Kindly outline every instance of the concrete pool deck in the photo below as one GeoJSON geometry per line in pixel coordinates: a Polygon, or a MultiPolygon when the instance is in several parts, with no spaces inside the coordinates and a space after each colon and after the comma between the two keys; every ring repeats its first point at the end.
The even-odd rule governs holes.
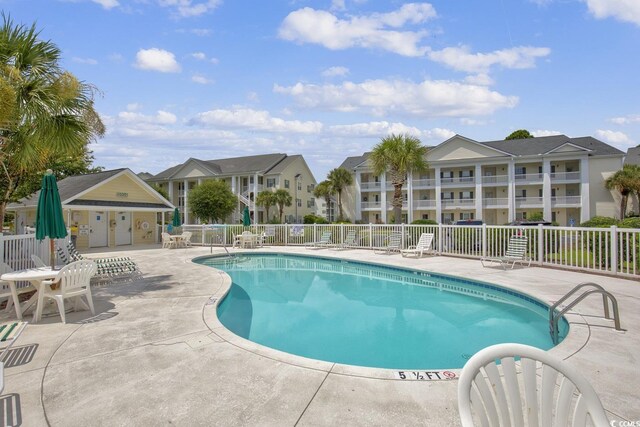
{"type": "MultiPolygon", "coordinates": [[[[6,368],[0,425],[42,426],[143,425],[254,425],[258,426],[375,425],[459,425],[456,393],[457,381],[413,381],[393,379],[392,372],[349,367],[305,359],[270,350],[236,337],[217,323],[212,297],[219,298],[228,286],[228,276],[209,267],[193,264],[190,259],[211,253],[208,248],[167,249],[153,248],[117,253],[133,257],[145,276],[137,281],[93,288],[96,316],[87,311],[68,313],[66,326],[57,315],[29,325],[12,351],[24,356],[6,368]]],[[[623,332],[615,331],[612,321],[603,319],[602,298],[590,295],[569,317],[573,331],[565,341],[551,351],[580,369],[597,391],[611,420],[640,421],[640,372],[637,355],[640,350],[640,285],[637,281],[536,267],[503,271],[500,267],[484,269],[478,260],[434,256],[412,259],[360,250],[341,251],[275,247],[259,249],[266,252],[300,253],[388,264],[468,277],[514,288],[551,304],[578,283],[589,281],[599,283],[618,298],[623,332]]],[[[213,253],[225,253],[215,247],[213,253]]]]}

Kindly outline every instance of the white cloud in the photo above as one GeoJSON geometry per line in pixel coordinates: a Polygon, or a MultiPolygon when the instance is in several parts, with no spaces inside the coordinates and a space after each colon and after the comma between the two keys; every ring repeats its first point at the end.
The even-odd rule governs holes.
{"type": "Polygon", "coordinates": [[[492,85],[494,84],[494,80],[488,75],[483,73],[479,74],[466,76],[464,80],[465,82],[473,85],[488,86],[492,85]]]}
{"type": "Polygon", "coordinates": [[[154,115],[147,115],[133,111],[126,111],[118,113],[117,117],[121,123],[131,123],[161,125],[168,125],[177,123],[177,118],[175,114],[160,110],[154,115]]]}
{"type": "Polygon", "coordinates": [[[449,47],[439,51],[429,51],[427,55],[432,60],[443,64],[455,70],[475,73],[486,74],[492,66],[497,65],[511,69],[517,69],[530,68],[534,67],[536,58],[544,57],[550,55],[550,49],[545,47],[540,47],[522,46],[499,50],[488,53],[471,53],[469,46],[461,46],[459,47],[449,47]]]}
{"type": "Polygon", "coordinates": [[[133,112],[134,111],[139,111],[142,107],[142,105],[138,103],[128,103],[126,107],[127,111],[133,112]]]}
{"type": "Polygon", "coordinates": [[[551,130],[535,130],[530,133],[535,137],[541,137],[558,135],[562,135],[564,133],[559,131],[551,130]]]}
{"type": "Polygon", "coordinates": [[[209,61],[213,64],[217,64],[216,65],[219,63],[219,59],[217,58],[212,57],[209,61]]]}
{"type": "Polygon", "coordinates": [[[444,80],[428,80],[418,83],[400,80],[368,80],[361,83],[345,82],[338,85],[333,84],[319,85],[299,83],[289,87],[274,85],[274,92],[291,96],[303,108],[348,112],[363,111],[378,115],[390,113],[410,114],[425,117],[449,116],[458,117],[488,115],[502,108],[513,108],[518,102],[517,96],[506,96],[485,87],[444,80]]]}
{"type": "Polygon", "coordinates": [[[190,55],[193,58],[201,61],[206,59],[206,54],[202,52],[195,52],[190,55]]]}
{"type": "Polygon", "coordinates": [[[174,54],[162,49],[153,48],[149,49],[141,49],[137,52],[136,57],[135,67],[144,70],[157,71],[167,73],[176,73],[181,71],[181,66],[176,60],[174,54]]]}
{"type": "Polygon", "coordinates": [[[102,6],[105,9],[109,10],[118,6],[119,6],[119,1],[117,0],[92,0],[93,2],[98,4],[102,6]]]}
{"type": "Polygon", "coordinates": [[[210,84],[214,82],[213,80],[209,79],[204,76],[198,74],[194,74],[191,79],[194,82],[200,84],[210,84]]]}
{"type": "Polygon", "coordinates": [[[616,117],[608,120],[614,123],[622,125],[636,123],[640,123],[640,114],[630,114],[630,115],[620,117],[616,117]]]}
{"type": "Polygon", "coordinates": [[[326,77],[343,76],[349,74],[349,69],[345,67],[341,66],[333,66],[321,72],[323,73],[321,74],[326,77]]]}
{"type": "Polygon", "coordinates": [[[158,0],[160,6],[173,8],[181,17],[190,17],[202,15],[213,10],[219,6],[223,2],[220,0],[208,0],[199,2],[191,0],[158,0]]]}
{"type": "Polygon", "coordinates": [[[390,134],[409,134],[422,139],[435,139],[441,141],[445,140],[456,134],[449,129],[436,128],[429,130],[422,130],[416,127],[406,125],[402,123],[391,123],[387,121],[373,121],[375,122],[349,124],[347,125],[334,125],[328,127],[328,133],[340,137],[356,137],[369,138],[373,137],[378,138],[384,137],[390,134]]]}
{"type": "Polygon", "coordinates": [[[330,9],[336,11],[343,11],[346,9],[345,0],[332,0],[330,9]]]}
{"type": "Polygon", "coordinates": [[[260,101],[259,95],[255,92],[253,91],[251,91],[247,93],[247,100],[248,100],[255,103],[260,101]]]}
{"type": "Polygon", "coordinates": [[[589,10],[596,18],[601,19],[612,17],[621,21],[630,22],[640,26],[640,1],[636,0],[586,0],[587,5],[589,10]]]}
{"type": "Polygon", "coordinates": [[[279,38],[300,43],[312,43],[321,45],[332,50],[340,50],[353,47],[376,48],[385,50],[405,56],[421,56],[426,52],[426,48],[418,45],[427,34],[423,31],[398,31],[393,29],[402,27],[406,24],[420,24],[436,16],[435,10],[429,3],[407,3],[396,11],[382,14],[378,13],[365,16],[351,16],[347,19],[341,19],[330,12],[313,9],[308,7],[291,12],[283,21],[279,30],[279,38]]]}
{"type": "Polygon", "coordinates": [[[460,119],[460,123],[464,125],[469,125],[474,126],[485,125],[488,123],[486,122],[487,121],[474,119],[464,117],[460,119]]]}
{"type": "Polygon", "coordinates": [[[72,57],[72,61],[77,63],[91,65],[97,65],[98,63],[98,61],[92,58],[88,58],[72,57]]]}
{"type": "Polygon", "coordinates": [[[320,132],[323,127],[323,123],[316,121],[309,121],[287,120],[271,116],[269,112],[238,107],[230,110],[222,109],[212,110],[197,114],[189,123],[197,125],[214,126],[219,128],[240,129],[244,129],[268,132],[288,132],[312,134],[320,132]]]}
{"type": "Polygon", "coordinates": [[[113,53],[108,56],[108,59],[113,62],[120,63],[124,61],[124,56],[118,53],[113,53]]]}
{"type": "Polygon", "coordinates": [[[601,139],[605,142],[617,145],[618,146],[629,146],[633,145],[633,141],[624,133],[619,131],[605,130],[600,130],[600,129],[595,132],[597,138],[601,139]]]}

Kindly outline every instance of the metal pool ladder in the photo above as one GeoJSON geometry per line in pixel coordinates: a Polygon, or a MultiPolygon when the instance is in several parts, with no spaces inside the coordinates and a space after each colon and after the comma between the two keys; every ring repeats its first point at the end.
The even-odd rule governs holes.
{"type": "Polygon", "coordinates": [[[609,308],[609,299],[612,305],[614,325],[616,330],[621,330],[618,305],[616,298],[611,293],[607,291],[601,286],[592,282],[584,282],[575,287],[549,308],[549,321],[550,333],[554,344],[558,344],[559,336],[558,323],[562,316],[588,296],[592,294],[601,294],[603,299],[604,313],[606,319],[611,319],[609,308]],[[581,289],[587,287],[591,287],[595,289],[586,290],[559,311],[556,311],[557,307],[581,289]]]}

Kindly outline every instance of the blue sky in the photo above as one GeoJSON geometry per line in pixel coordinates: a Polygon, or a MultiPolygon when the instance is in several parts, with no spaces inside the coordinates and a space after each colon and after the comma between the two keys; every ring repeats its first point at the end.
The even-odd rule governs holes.
{"type": "Polygon", "coordinates": [[[391,132],[409,132],[419,137],[425,145],[435,145],[457,133],[476,140],[500,139],[522,127],[539,136],[561,133],[571,136],[593,136],[624,151],[640,143],[640,0],[533,0],[437,1],[418,3],[363,0],[290,1],[204,0],[0,0],[0,8],[21,24],[37,23],[42,38],[51,39],[63,50],[64,67],[101,90],[95,104],[108,129],[107,135],[92,146],[97,164],[109,169],[123,167],[155,173],[192,157],[204,160],[276,152],[303,154],[319,182],[348,156],[362,154],[391,132]]]}

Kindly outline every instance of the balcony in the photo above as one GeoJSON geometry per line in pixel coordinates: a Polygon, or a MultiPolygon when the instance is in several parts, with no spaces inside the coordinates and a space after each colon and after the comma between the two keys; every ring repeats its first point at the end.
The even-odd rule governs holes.
{"type": "Polygon", "coordinates": [[[516,208],[541,208],[543,205],[543,197],[515,197],[515,204],[516,208]]]}
{"type": "Polygon", "coordinates": [[[581,196],[555,196],[551,198],[551,207],[581,207],[581,196]]]}
{"type": "Polygon", "coordinates": [[[516,174],[515,177],[515,182],[520,185],[523,184],[535,184],[542,183],[544,175],[541,173],[537,173],[533,174],[516,174]]]}
{"type": "Polygon", "coordinates": [[[483,207],[486,208],[494,208],[496,209],[501,208],[503,209],[508,208],[509,204],[509,199],[507,198],[487,198],[483,199],[483,207]]]}
{"type": "Polygon", "coordinates": [[[566,172],[552,173],[550,174],[551,182],[553,183],[576,182],[580,182],[580,175],[582,174],[579,171],[575,172],[566,172]]]}
{"type": "MultiPolygon", "coordinates": [[[[392,210],[393,208],[392,203],[393,202],[388,200],[387,203],[387,208],[388,210],[392,210]]],[[[406,201],[403,201],[402,208],[403,210],[407,210],[408,206],[408,201],[404,200],[406,201]]]]}
{"type": "Polygon", "coordinates": [[[482,181],[483,185],[491,186],[494,185],[506,185],[508,182],[508,176],[506,175],[497,175],[495,176],[484,176],[482,177],[482,181]]]}
{"type": "Polygon", "coordinates": [[[435,187],[435,179],[416,179],[418,180],[413,180],[412,185],[414,189],[433,188],[435,187]]]}
{"type": "Polygon", "coordinates": [[[361,209],[364,210],[380,210],[381,208],[381,202],[379,201],[374,201],[372,202],[362,202],[361,205],[361,209]]]}
{"type": "Polygon", "coordinates": [[[475,186],[475,181],[474,177],[454,177],[450,178],[441,178],[441,186],[445,187],[458,186],[456,187],[475,186]]]}
{"type": "Polygon", "coordinates": [[[475,199],[442,199],[442,209],[454,209],[458,208],[469,209],[475,209],[475,199]]]}
{"type": "Polygon", "coordinates": [[[434,200],[414,200],[413,205],[413,209],[418,210],[427,210],[431,209],[431,210],[435,209],[436,205],[436,201],[434,200]]]}
{"type": "Polygon", "coordinates": [[[381,186],[380,182],[371,181],[369,182],[361,182],[360,187],[361,191],[380,191],[381,187],[381,186]]]}

